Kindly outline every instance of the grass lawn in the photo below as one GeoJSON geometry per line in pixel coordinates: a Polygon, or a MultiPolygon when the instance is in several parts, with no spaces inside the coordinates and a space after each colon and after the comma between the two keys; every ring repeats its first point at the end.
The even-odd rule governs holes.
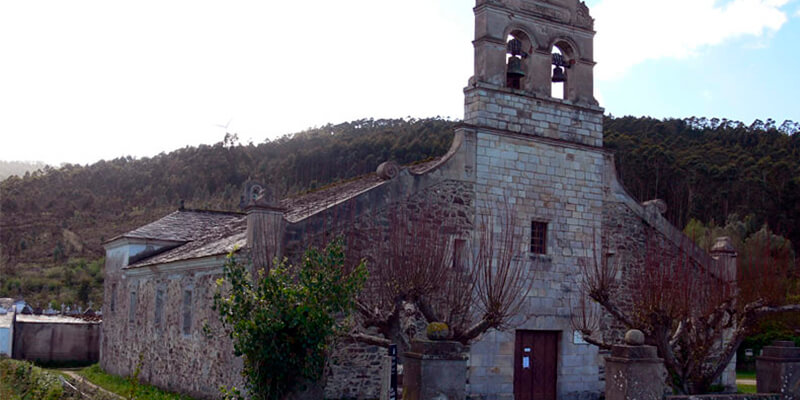
{"type": "Polygon", "coordinates": [[[756,375],[755,371],[737,371],[736,374],[737,379],[756,379],[756,375]]]}
{"type": "MultiPolygon", "coordinates": [[[[753,393],[757,393],[756,385],[743,384],[737,384],[737,391],[740,393],[750,394],[753,393]]],[[[756,379],[756,373],[753,371],[736,371],[736,379],[752,379],[752,380],[756,379]]]]}
{"type": "Polygon", "coordinates": [[[738,393],[749,394],[757,393],[756,386],[757,385],[749,385],[737,384],[737,391],[738,393]]]}
{"type": "Polygon", "coordinates": [[[162,390],[150,385],[142,384],[133,385],[131,380],[127,378],[112,375],[105,373],[96,363],[79,371],[78,374],[82,376],[94,384],[112,392],[120,395],[127,399],[132,398],[138,400],[194,400],[190,397],[168,392],[162,390]]]}

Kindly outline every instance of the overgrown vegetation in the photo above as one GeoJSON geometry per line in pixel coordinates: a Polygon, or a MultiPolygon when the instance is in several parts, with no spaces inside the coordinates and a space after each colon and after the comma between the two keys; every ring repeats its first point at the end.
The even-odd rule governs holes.
{"type": "MultiPolygon", "coordinates": [[[[342,330],[347,316],[355,305],[355,297],[363,286],[367,275],[366,265],[363,261],[356,266],[346,265],[342,240],[335,240],[323,250],[309,248],[304,255],[300,266],[289,265],[285,260],[273,266],[255,266],[253,272],[230,256],[223,269],[224,278],[217,280],[219,289],[214,298],[214,307],[233,342],[235,355],[243,357],[244,363],[242,374],[245,378],[248,397],[257,400],[281,400],[292,391],[304,389],[304,385],[312,386],[320,379],[329,343],[333,336],[342,330]]],[[[245,399],[238,388],[231,388],[224,392],[227,398],[245,399]]]]}
{"type": "Polygon", "coordinates": [[[106,374],[97,363],[78,372],[82,376],[94,384],[119,395],[126,399],[145,400],[193,400],[190,397],[164,391],[153,386],[139,383],[134,379],[106,374]]]}
{"type": "Polygon", "coordinates": [[[51,265],[21,264],[16,268],[10,269],[0,278],[0,292],[9,295],[24,295],[26,301],[43,308],[51,307],[59,311],[62,305],[72,308],[78,306],[85,308],[92,306],[96,309],[102,304],[102,288],[104,268],[104,257],[92,260],[81,258],[71,259],[62,264],[51,265]]]}
{"type": "Polygon", "coordinates": [[[58,375],[35,366],[28,362],[10,359],[0,356],[0,399],[7,400],[26,400],[30,399],[43,400],[52,400],[73,399],[72,394],[64,390],[61,380],[58,375]]]}

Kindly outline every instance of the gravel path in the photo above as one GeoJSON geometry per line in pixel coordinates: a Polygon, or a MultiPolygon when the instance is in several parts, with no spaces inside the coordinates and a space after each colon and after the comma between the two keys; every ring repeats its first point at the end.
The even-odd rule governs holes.
{"type": "Polygon", "coordinates": [[[89,388],[96,393],[102,393],[102,398],[107,399],[111,399],[124,400],[123,397],[115,393],[109,391],[101,387],[94,384],[78,374],[73,370],[63,369],[58,371],[67,375],[76,382],[80,385],[89,388]]]}

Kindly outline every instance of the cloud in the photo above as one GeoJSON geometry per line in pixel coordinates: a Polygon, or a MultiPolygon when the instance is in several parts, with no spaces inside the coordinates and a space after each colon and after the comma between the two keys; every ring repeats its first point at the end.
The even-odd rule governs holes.
{"type": "Polygon", "coordinates": [[[705,46],[717,45],[727,40],[744,36],[762,37],[779,29],[787,22],[787,14],[782,9],[790,0],[732,0],[722,3],[716,0],[674,0],[669,2],[654,0],[603,0],[592,9],[592,14],[596,21],[595,59],[602,60],[597,67],[597,78],[607,80],[621,77],[633,66],[647,60],[666,58],[683,58],[691,56],[705,46]]]}

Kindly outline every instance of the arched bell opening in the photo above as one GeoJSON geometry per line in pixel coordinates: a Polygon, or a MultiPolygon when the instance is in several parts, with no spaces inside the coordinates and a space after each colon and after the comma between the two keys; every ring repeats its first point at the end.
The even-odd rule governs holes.
{"type": "Polygon", "coordinates": [[[569,77],[571,68],[574,66],[576,57],[572,46],[568,43],[564,41],[558,41],[552,46],[551,55],[552,59],[551,64],[552,69],[551,74],[551,97],[565,100],[570,92],[571,81],[569,77]]]}
{"type": "Polygon", "coordinates": [[[528,71],[527,61],[528,57],[532,51],[531,41],[524,32],[517,30],[513,30],[507,37],[506,48],[507,52],[506,57],[506,87],[517,89],[523,89],[526,87],[528,71]]]}

